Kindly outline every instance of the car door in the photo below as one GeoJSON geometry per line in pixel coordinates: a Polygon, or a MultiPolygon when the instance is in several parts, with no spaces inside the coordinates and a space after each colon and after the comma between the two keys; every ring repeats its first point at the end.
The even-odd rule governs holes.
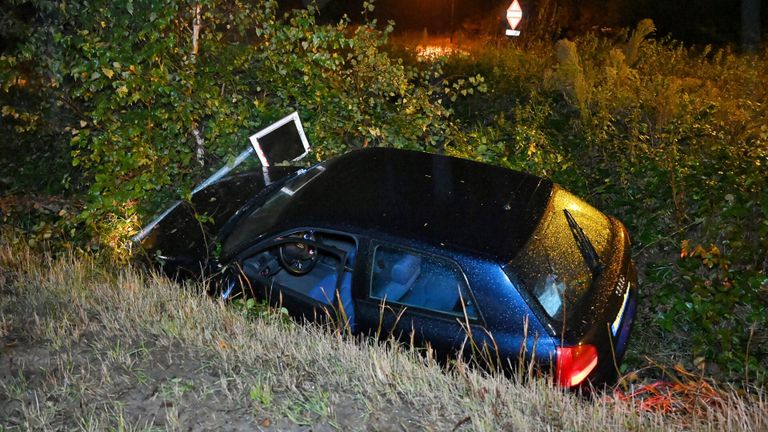
{"type": "Polygon", "coordinates": [[[361,330],[384,338],[392,336],[419,346],[429,345],[442,356],[449,356],[457,352],[471,353],[473,346],[480,347],[491,342],[483,324],[482,317],[466,279],[457,263],[446,257],[384,243],[372,242],[368,252],[367,267],[368,280],[364,282],[366,288],[357,292],[362,297],[357,301],[358,321],[361,330]]]}
{"type": "Polygon", "coordinates": [[[247,294],[266,299],[273,305],[286,308],[292,315],[315,321],[329,321],[340,324],[353,332],[355,328],[354,303],[352,299],[352,276],[354,268],[357,243],[354,237],[340,233],[310,229],[301,229],[280,235],[249,250],[239,262],[240,273],[247,277],[243,289],[247,294]]]}

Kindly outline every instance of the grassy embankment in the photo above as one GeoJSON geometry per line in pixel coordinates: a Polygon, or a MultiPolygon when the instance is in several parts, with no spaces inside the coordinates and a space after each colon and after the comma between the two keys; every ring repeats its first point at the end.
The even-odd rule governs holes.
{"type": "Polygon", "coordinates": [[[174,430],[307,430],[400,430],[405,429],[460,430],[766,430],[768,400],[706,388],[708,398],[671,399],[675,413],[666,415],[641,409],[641,401],[607,395],[591,402],[560,391],[542,378],[523,385],[507,378],[485,376],[460,365],[449,371],[408,349],[391,344],[375,345],[356,342],[314,326],[297,325],[275,313],[254,317],[200,294],[201,285],[189,285],[182,289],[170,281],[129,268],[116,269],[92,256],[50,258],[5,244],[0,249],[0,430],[145,430],[163,428],[174,430]]]}
{"type": "MultiPolygon", "coordinates": [[[[768,188],[764,169],[768,162],[768,55],[737,55],[728,50],[689,49],[674,42],[646,38],[653,26],[646,22],[633,31],[608,37],[585,36],[574,41],[522,45],[504,41],[461,47],[468,53],[424,63],[405,50],[384,53],[377,32],[315,26],[308,18],[270,26],[261,44],[237,46],[244,56],[258,59],[226,73],[236,85],[223,90],[196,75],[189,82],[202,83],[192,110],[223,131],[208,137],[209,151],[222,159],[230,145],[242,148],[244,132],[298,108],[319,159],[366,144],[437,151],[548,176],[628,225],[641,274],[641,304],[625,367],[638,368],[655,363],[671,370],[674,365],[747,388],[764,381],[768,354],[768,188]],[[231,114],[235,92],[239,115],[231,114]],[[406,68],[392,59],[402,53],[406,68]],[[253,110],[254,99],[267,108],[253,110]]],[[[358,346],[318,331],[264,317],[251,324],[223,306],[180,292],[164,280],[107,270],[88,261],[35,264],[38,255],[4,249],[2,263],[2,393],[0,417],[3,427],[58,428],[64,423],[99,429],[124,419],[133,426],[179,422],[269,419],[281,428],[307,421],[324,424],[450,428],[468,416],[471,426],[535,428],[548,422],[562,429],[702,428],[765,428],[765,403],[728,396],[723,409],[703,405],[704,412],[668,417],[640,413],[627,405],[608,402],[588,405],[537,382],[523,388],[502,379],[442,372],[409,352],[358,346]],[[210,418],[196,401],[208,401],[210,418]]],[[[123,70],[141,104],[113,90],[112,77],[100,65],[126,62],[120,53],[93,52],[99,61],[84,61],[77,50],[65,50],[77,72],[45,72],[68,61],[42,65],[41,75],[85,77],[55,89],[86,114],[76,120],[33,107],[32,115],[4,117],[3,128],[11,138],[0,145],[15,161],[0,182],[17,197],[54,191],[40,184],[66,184],[73,175],[72,193],[79,198],[90,187],[90,208],[103,211],[156,196],[156,188],[182,188],[181,173],[191,182],[186,116],[176,117],[177,96],[190,90],[185,79],[169,82],[123,70]],[[50,119],[51,135],[25,124],[28,119],[50,119]],[[156,128],[135,128],[137,114],[149,123],[169,126],[160,138],[156,128]],[[96,92],[105,105],[92,106],[92,92],[96,92]],[[79,159],[67,159],[74,147],[81,150],[79,159]],[[129,158],[118,164],[101,156],[129,158]],[[28,143],[45,143],[46,154],[28,143]],[[61,163],[55,170],[47,161],[53,157],[61,163]]],[[[33,216],[19,218],[1,201],[2,222],[18,225],[15,241],[32,244],[54,239],[60,247],[97,247],[89,236],[124,239],[136,228],[137,213],[108,213],[102,226],[73,216],[83,208],[32,197],[33,216]]],[[[24,88],[12,73],[3,103],[25,112],[23,102],[53,101],[47,79],[24,88]]],[[[141,69],[171,78],[151,55],[137,58],[132,39],[125,39],[126,56],[141,69]]],[[[152,42],[171,59],[178,55],[176,42],[161,36],[152,42]]],[[[91,44],[80,28],[62,21],[62,31],[76,33],[83,48],[91,44]]],[[[84,8],[82,27],[102,30],[100,22],[84,8]]],[[[227,64],[209,43],[207,60],[213,65],[227,64]]],[[[221,82],[218,68],[198,69],[213,81],[221,82]]],[[[132,34],[131,23],[148,21],[130,16],[125,33],[108,32],[106,36],[132,34]]]]}

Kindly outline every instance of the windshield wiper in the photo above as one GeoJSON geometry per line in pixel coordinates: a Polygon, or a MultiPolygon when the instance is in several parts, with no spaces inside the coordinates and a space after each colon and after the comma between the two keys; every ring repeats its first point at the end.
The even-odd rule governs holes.
{"type": "Polygon", "coordinates": [[[572,214],[566,209],[563,210],[572,234],[578,246],[580,252],[587,265],[592,272],[593,276],[597,275],[603,270],[604,266],[592,243],[582,229],[578,224],[572,214]]]}

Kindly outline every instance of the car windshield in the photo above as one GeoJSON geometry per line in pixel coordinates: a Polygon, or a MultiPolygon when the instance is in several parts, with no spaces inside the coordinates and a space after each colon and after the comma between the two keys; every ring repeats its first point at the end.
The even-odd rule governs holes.
{"type": "Polygon", "coordinates": [[[254,229],[253,233],[261,234],[269,227],[277,221],[286,205],[297,192],[312,181],[326,169],[321,163],[306,170],[301,171],[294,177],[288,180],[280,189],[275,191],[266,201],[253,212],[247,216],[248,224],[254,229]]]}
{"type": "Polygon", "coordinates": [[[593,278],[599,273],[600,267],[594,264],[604,257],[610,240],[611,224],[607,217],[582,200],[562,189],[556,188],[548,210],[533,235],[519,255],[504,269],[513,281],[519,281],[537,300],[550,318],[556,322],[563,322],[571,317],[579,308],[579,303],[591,287],[593,278]],[[584,249],[592,249],[598,257],[590,257],[584,249]]]}

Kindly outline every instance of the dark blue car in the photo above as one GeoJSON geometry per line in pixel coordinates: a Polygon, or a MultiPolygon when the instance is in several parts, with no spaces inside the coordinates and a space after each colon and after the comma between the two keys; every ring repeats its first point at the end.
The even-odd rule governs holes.
{"type": "Polygon", "coordinates": [[[505,363],[515,364],[521,356],[555,372],[558,383],[567,388],[614,378],[625,350],[636,303],[637,278],[630,254],[630,241],[625,227],[547,179],[466,160],[431,154],[391,149],[358,150],[305,169],[277,167],[234,174],[196,193],[191,201],[175,207],[149,230],[142,243],[145,250],[163,259],[165,270],[173,275],[211,272],[223,275],[223,296],[241,293],[281,304],[297,317],[332,319],[355,333],[391,335],[423,346],[429,344],[438,354],[449,355],[484,349],[505,363]]]}

